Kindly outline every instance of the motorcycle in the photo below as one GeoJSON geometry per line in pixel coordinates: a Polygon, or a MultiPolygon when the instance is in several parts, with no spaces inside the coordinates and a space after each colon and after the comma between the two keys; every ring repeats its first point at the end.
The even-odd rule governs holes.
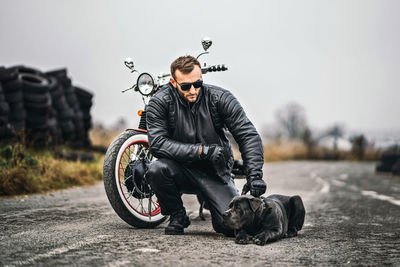
{"type": "MultiPolygon", "coordinates": [[[[112,207],[119,217],[132,226],[139,228],[151,228],[160,224],[168,218],[161,214],[160,205],[145,176],[149,164],[157,159],[150,153],[146,125],[146,114],[145,110],[139,110],[138,114],[140,117],[138,128],[134,129],[127,129],[115,138],[108,148],[105,157],[103,169],[103,177],[106,194],[112,207]]],[[[131,73],[138,73],[138,77],[136,83],[131,87],[122,91],[123,93],[132,90],[141,94],[145,107],[150,99],[157,91],[161,90],[162,86],[168,83],[171,75],[161,73],[155,78],[150,74],[146,72],[141,73],[135,69],[135,66],[131,58],[127,58],[124,63],[131,73]]],[[[208,66],[205,62],[202,68],[202,73],[225,71],[229,69],[224,65],[212,65],[208,66]]],[[[197,59],[204,55],[208,54],[208,50],[212,44],[212,39],[205,37],[201,42],[204,51],[197,56],[197,59]]],[[[243,168],[239,161],[235,161],[234,170],[233,174],[243,174],[243,168]]],[[[202,210],[205,202],[199,199],[201,204],[200,211],[200,217],[202,217],[202,210]]]]}

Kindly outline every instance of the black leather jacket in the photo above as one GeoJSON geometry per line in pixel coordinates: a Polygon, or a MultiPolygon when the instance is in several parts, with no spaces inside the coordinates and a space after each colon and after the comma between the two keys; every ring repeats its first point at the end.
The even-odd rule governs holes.
{"type": "Polygon", "coordinates": [[[233,165],[233,157],[230,144],[224,132],[225,127],[230,131],[239,146],[247,176],[254,176],[262,178],[263,156],[263,148],[261,139],[255,128],[246,115],[243,109],[235,97],[227,90],[211,85],[203,84],[196,102],[191,105],[170,83],[165,86],[151,98],[146,109],[146,117],[150,149],[153,155],[158,158],[170,158],[186,164],[194,164],[201,163],[200,156],[200,144],[217,144],[223,146],[228,153],[226,169],[220,177],[225,182],[230,179],[233,165]]]}

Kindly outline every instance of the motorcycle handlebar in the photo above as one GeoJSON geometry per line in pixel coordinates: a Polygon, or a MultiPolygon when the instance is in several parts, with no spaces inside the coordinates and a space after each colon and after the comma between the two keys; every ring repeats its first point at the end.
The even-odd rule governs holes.
{"type": "Polygon", "coordinates": [[[228,70],[227,65],[226,67],[223,63],[222,65],[213,65],[206,67],[202,68],[202,73],[204,74],[208,72],[211,72],[224,71],[228,70]]]}

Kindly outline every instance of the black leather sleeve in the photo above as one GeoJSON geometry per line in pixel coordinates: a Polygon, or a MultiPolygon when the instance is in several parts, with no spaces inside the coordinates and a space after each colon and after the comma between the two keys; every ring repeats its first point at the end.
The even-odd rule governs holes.
{"type": "Polygon", "coordinates": [[[218,109],[225,125],[232,134],[239,147],[245,167],[247,177],[252,176],[262,178],[263,174],[262,169],[264,162],[263,147],[261,138],[253,125],[246,115],[242,107],[236,98],[228,91],[224,91],[221,95],[218,102],[218,109]]]}
{"type": "Polygon", "coordinates": [[[176,141],[171,139],[168,132],[167,122],[168,110],[167,111],[168,103],[154,96],[150,100],[146,110],[146,115],[148,134],[151,153],[158,158],[167,158],[176,160],[184,163],[188,163],[200,159],[200,144],[189,144],[176,141]]]}

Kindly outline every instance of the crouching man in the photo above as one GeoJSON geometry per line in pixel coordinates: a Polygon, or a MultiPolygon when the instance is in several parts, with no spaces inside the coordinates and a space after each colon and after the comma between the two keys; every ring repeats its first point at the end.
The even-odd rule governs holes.
{"type": "Polygon", "coordinates": [[[165,229],[165,234],[183,234],[185,228],[191,224],[186,212],[181,197],[182,193],[195,193],[205,200],[207,205],[210,209],[213,227],[216,232],[231,236],[233,232],[223,224],[222,215],[227,208],[232,198],[239,195],[231,176],[231,172],[233,165],[233,156],[230,144],[224,132],[224,126],[229,130],[238,144],[241,152],[246,172],[247,182],[243,190],[248,191],[254,196],[259,196],[266,192],[266,183],[262,180],[263,150],[261,138],[236,98],[229,91],[212,85],[204,84],[200,63],[193,56],[183,56],[175,60],[171,65],[171,76],[170,83],[165,86],[151,98],[147,107],[147,126],[151,153],[159,159],[150,165],[146,176],[159,201],[162,214],[171,216],[169,224],[165,229]]]}

